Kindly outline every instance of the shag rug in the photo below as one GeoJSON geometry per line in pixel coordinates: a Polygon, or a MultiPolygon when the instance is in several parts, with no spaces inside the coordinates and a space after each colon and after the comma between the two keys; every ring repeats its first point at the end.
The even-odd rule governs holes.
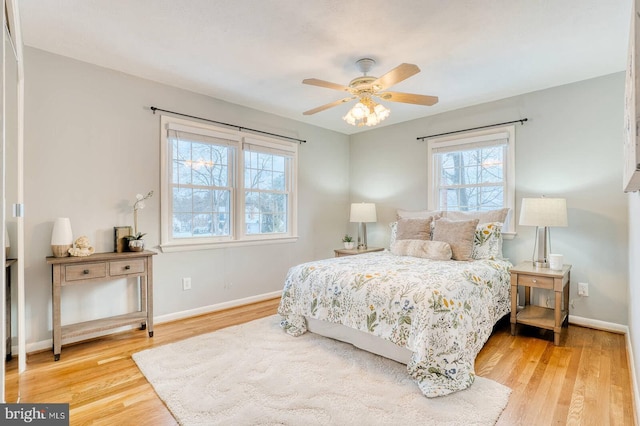
{"type": "Polygon", "coordinates": [[[288,336],[279,326],[280,316],[273,316],[133,354],[133,359],[179,423],[183,425],[361,425],[419,424],[438,425],[494,425],[507,403],[511,390],[496,382],[478,377],[470,388],[447,396],[431,399],[424,396],[408,374],[405,365],[358,349],[351,345],[310,333],[297,337],[288,336]]]}

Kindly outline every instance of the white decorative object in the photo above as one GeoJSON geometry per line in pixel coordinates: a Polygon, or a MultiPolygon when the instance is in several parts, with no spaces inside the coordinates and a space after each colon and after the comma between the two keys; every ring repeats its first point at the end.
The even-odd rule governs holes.
{"type": "Polygon", "coordinates": [[[95,252],[94,248],[90,246],[89,238],[85,236],[81,236],[76,239],[75,244],[74,242],[75,247],[68,249],[69,255],[79,257],[84,257],[89,256],[95,252]]]}
{"type": "Polygon", "coordinates": [[[149,191],[146,195],[138,194],[136,196],[136,201],[133,208],[134,212],[134,235],[136,239],[140,239],[138,228],[138,209],[144,209],[145,205],[144,201],[152,197],[154,191],[149,191]]]}
{"type": "Polygon", "coordinates": [[[550,254],[549,257],[549,265],[550,269],[555,270],[562,270],[563,268],[563,255],[561,254],[550,254]]]}
{"type": "Polygon", "coordinates": [[[51,241],[51,246],[54,257],[65,257],[69,255],[68,251],[71,247],[72,249],[73,239],[72,231],[69,218],[57,218],[54,222],[51,241]]]}

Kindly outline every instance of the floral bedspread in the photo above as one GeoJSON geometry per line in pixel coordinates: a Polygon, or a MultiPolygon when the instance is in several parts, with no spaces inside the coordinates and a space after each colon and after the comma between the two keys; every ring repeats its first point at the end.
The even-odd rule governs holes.
{"type": "Polygon", "coordinates": [[[513,265],[505,260],[440,261],[404,256],[397,256],[385,251],[352,256],[333,258],[300,264],[290,269],[287,275],[278,312],[283,317],[281,325],[287,333],[297,336],[307,332],[305,316],[340,324],[375,335],[412,351],[413,356],[406,368],[426,397],[443,396],[469,387],[475,379],[474,366],[475,358],[489,337],[495,322],[510,311],[510,283],[509,268],[513,265]]]}

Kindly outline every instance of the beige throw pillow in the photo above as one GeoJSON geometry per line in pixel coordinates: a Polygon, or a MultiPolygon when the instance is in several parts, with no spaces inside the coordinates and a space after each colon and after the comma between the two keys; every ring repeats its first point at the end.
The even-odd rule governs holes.
{"type": "Polygon", "coordinates": [[[397,229],[396,240],[431,240],[431,230],[432,218],[425,219],[399,219],[397,222],[397,229]]]}
{"type": "Polygon", "coordinates": [[[406,239],[404,240],[398,240],[391,245],[391,251],[394,255],[403,256],[408,256],[431,259],[434,260],[450,260],[452,256],[452,251],[449,244],[441,241],[418,240],[406,239]]]}
{"type": "Polygon", "coordinates": [[[471,260],[471,256],[473,251],[473,244],[476,228],[479,222],[478,219],[463,221],[454,221],[444,218],[435,221],[433,233],[433,240],[447,242],[451,247],[453,260],[471,260]]]}

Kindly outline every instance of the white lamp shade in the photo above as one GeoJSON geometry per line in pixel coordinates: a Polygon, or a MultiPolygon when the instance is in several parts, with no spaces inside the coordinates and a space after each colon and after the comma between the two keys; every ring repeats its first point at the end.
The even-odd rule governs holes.
{"type": "Polygon", "coordinates": [[[564,227],[568,226],[566,199],[562,198],[548,198],[543,197],[539,198],[523,198],[521,206],[519,222],[520,225],[528,226],[551,227],[564,227]]]}
{"type": "Polygon", "coordinates": [[[373,203],[351,203],[350,218],[350,222],[376,222],[377,218],[375,204],[373,203]]]}
{"type": "Polygon", "coordinates": [[[53,228],[51,241],[51,245],[73,245],[73,238],[72,231],[69,218],[57,218],[54,223],[53,228]]]}

